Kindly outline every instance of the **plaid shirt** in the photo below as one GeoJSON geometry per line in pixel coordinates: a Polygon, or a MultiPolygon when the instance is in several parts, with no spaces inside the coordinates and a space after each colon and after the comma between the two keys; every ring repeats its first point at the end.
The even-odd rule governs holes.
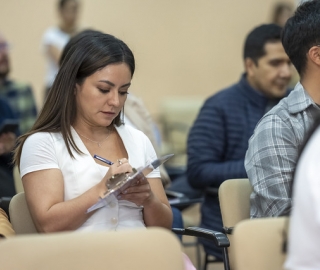
{"type": "Polygon", "coordinates": [[[25,84],[14,82],[15,81],[6,80],[3,85],[0,85],[0,97],[6,100],[9,104],[20,122],[20,133],[23,134],[30,130],[37,116],[37,111],[35,101],[31,87],[25,84]]]}
{"type": "Polygon", "coordinates": [[[299,82],[289,96],[281,101],[259,121],[252,136],[249,141],[249,147],[246,154],[245,161],[245,167],[253,189],[250,199],[251,203],[250,214],[251,218],[280,216],[287,214],[291,207],[291,191],[293,175],[297,161],[299,148],[302,144],[309,129],[312,125],[316,116],[320,115],[320,109],[311,98],[299,82]]]}

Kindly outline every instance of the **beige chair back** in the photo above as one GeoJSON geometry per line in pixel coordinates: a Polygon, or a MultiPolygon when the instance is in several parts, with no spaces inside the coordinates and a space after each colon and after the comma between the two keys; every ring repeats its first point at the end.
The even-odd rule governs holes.
{"type": "Polygon", "coordinates": [[[233,264],[234,266],[234,270],[257,270],[255,269],[264,270],[280,270],[284,269],[283,266],[286,256],[283,252],[282,249],[285,237],[283,236],[287,234],[288,221],[288,217],[280,217],[276,218],[264,218],[245,220],[237,224],[234,230],[233,241],[232,246],[233,244],[235,252],[233,264]]]}
{"type": "MultiPolygon", "coordinates": [[[[252,189],[250,182],[246,177],[242,179],[233,179],[227,180],[222,183],[219,188],[219,198],[221,213],[222,214],[223,226],[228,228],[233,227],[239,222],[245,219],[250,218],[250,196],[252,189]]],[[[230,242],[230,246],[228,249],[229,258],[231,267],[233,266],[234,257],[233,259],[234,251],[233,240],[233,236],[232,234],[228,236],[230,242]]]]}
{"type": "Polygon", "coordinates": [[[174,96],[170,96],[160,102],[160,109],[161,113],[160,118],[160,123],[162,128],[164,143],[163,141],[164,147],[163,152],[168,153],[173,153],[175,154],[166,164],[171,167],[176,167],[180,168],[186,166],[187,160],[187,153],[186,149],[188,133],[194,122],[204,101],[203,97],[199,96],[189,97],[174,96]]]}
{"type": "Polygon", "coordinates": [[[16,234],[26,234],[37,233],[37,230],[34,224],[30,213],[27,205],[24,192],[22,192],[17,194],[11,199],[9,207],[10,220],[14,230],[16,234]]]}
{"type": "Polygon", "coordinates": [[[224,181],[221,185],[219,189],[219,199],[222,217],[223,221],[223,225],[227,227],[232,227],[242,220],[250,218],[250,196],[252,189],[250,182],[246,177],[242,179],[232,179],[224,181]]]}
{"type": "Polygon", "coordinates": [[[21,180],[19,169],[17,165],[15,165],[13,169],[14,184],[16,192],[17,193],[24,192],[23,184],[22,183],[22,178],[21,180]]]}
{"type": "Polygon", "coordinates": [[[85,232],[80,233],[75,232],[29,235],[12,237],[1,242],[0,247],[0,253],[1,269],[22,269],[26,270],[43,269],[49,270],[64,269],[70,269],[85,270],[89,269],[136,270],[150,269],[155,270],[183,270],[184,268],[180,243],[175,235],[168,230],[157,228],[129,230],[115,232],[108,232],[104,231],[91,233],[85,232]]]}

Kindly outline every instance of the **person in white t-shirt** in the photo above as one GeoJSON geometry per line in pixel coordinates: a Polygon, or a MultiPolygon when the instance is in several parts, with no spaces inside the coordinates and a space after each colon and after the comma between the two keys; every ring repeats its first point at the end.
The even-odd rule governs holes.
{"type": "Polygon", "coordinates": [[[78,32],[78,25],[77,25],[79,10],[79,2],[76,0],[59,0],[58,5],[58,12],[60,20],[59,25],[48,28],[45,32],[42,39],[42,45],[46,60],[45,90],[46,91],[45,95],[47,95],[51,87],[59,68],[59,61],[62,51],[72,36],[78,32]]]}
{"type": "Polygon", "coordinates": [[[298,162],[293,185],[293,207],[291,213],[289,231],[287,259],[285,265],[286,269],[295,270],[301,269],[316,270],[320,269],[319,245],[320,241],[320,176],[319,172],[320,154],[320,120],[319,118],[315,125],[316,128],[308,142],[304,148],[298,162]]]}
{"type": "Polygon", "coordinates": [[[132,185],[115,197],[105,206],[87,214],[87,210],[98,201],[100,196],[108,191],[107,183],[116,174],[132,172],[133,168],[137,168],[156,158],[156,154],[149,139],[140,131],[122,124],[123,110],[135,67],[134,56],[126,44],[113,36],[96,31],[88,31],[72,38],[63,51],[61,66],[41,112],[31,131],[19,138],[19,144],[15,152],[15,162],[19,166],[28,205],[38,232],[52,232],[74,230],[86,231],[107,230],[114,231],[127,228],[141,228],[156,226],[171,229],[172,219],[172,212],[163,187],[158,168],[151,172],[147,177],[140,176],[133,181],[132,185]],[[95,154],[110,161],[111,166],[93,158],[95,154]]]}

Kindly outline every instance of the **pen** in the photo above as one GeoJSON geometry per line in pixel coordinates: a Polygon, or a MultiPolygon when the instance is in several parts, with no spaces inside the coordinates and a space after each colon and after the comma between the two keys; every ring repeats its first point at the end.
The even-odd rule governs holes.
{"type": "Polygon", "coordinates": [[[104,158],[97,155],[94,155],[93,157],[109,165],[113,165],[113,162],[110,161],[104,158]]]}

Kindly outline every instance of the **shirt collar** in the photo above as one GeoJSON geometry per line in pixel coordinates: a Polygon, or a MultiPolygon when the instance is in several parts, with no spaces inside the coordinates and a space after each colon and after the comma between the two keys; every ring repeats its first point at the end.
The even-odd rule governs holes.
{"type": "Polygon", "coordinates": [[[289,109],[289,112],[293,114],[298,113],[305,110],[310,106],[318,107],[303,87],[300,82],[298,82],[295,87],[294,89],[287,98],[288,100],[287,99],[288,104],[291,104],[288,109],[289,109]]]}

